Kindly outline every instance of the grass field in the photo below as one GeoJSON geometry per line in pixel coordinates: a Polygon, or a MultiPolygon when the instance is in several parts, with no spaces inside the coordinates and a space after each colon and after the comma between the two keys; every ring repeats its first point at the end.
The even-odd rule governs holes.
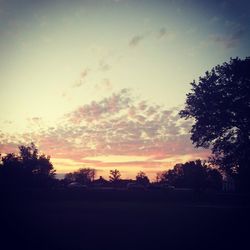
{"type": "Polygon", "coordinates": [[[126,199],[118,199],[123,196],[118,193],[103,198],[103,194],[79,196],[79,193],[69,192],[64,199],[62,195],[41,197],[36,199],[28,197],[16,199],[8,199],[2,206],[1,217],[2,239],[1,243],[7,243],[7,247],[0,249],[212,249],[244,249],[249,240],[249,205],[238,203],[224,203],[189,200],[176,200],[160,197],[159,199],[145,198],[149,194],[143,194],[145,199],[139,199],[141,194],[130,193],[125,195],[126,199]],[[96,197],[91,200],[87,197],[96,197]]]}

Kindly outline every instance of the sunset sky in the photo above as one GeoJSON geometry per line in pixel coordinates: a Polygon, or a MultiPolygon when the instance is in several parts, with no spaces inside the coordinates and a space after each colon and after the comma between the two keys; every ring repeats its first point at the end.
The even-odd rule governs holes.
{"type": "Polygon", "coordinates": [[[153,181],[157,172],[171,168],[177,163],[200,158],[206,159],[210,151],[194,148],[190,140],[189,132],[192,122],[180,119],[178,113],[185,103],[185,97],[191,88],[189,84],[214,66],[237,56],[243,58],[250,55],[249,44],[250,2],[241,0],[213,0],[209,1],[181,0],[77,0],[46,0],[42,1],[30,0],[0,0],[0,153],[16,152],[18,145],[34,142],[42,152],[51,156],[52,162],[59,175],[83,167],[97,168],[97,176],[101,175],[108,178],[109,169],[120,169],[123,178],[134,178],[138,171],[145,171],[153,181]]]}

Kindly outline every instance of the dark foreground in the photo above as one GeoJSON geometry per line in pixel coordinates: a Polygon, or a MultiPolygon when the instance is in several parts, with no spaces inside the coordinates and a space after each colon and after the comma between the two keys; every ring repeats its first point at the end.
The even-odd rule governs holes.
{"type": "Polygon", "coordinates": [[[70,190],[42,191],[26,190],[8,194],[2,194],[1,211],[1,249],[71,249],[173,249],[247,249],[250,241],[250,229],[249,200],[246,196],[214,195],[208,196],[193,194],[183,191],[176,193],[170,193],[155,191],[148,192],[142,191],[93,190],[89,191],[70,190]]]}

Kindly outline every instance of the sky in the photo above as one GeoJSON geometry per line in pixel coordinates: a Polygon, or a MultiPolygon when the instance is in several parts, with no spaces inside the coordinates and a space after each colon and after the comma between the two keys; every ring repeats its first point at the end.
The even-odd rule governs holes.
{"type": "Polygon", "coordinates": [[[181,0],[67,0],[38,1],[34,0],[0,0],[0,150],[2,154],[17,151],[17,146],[34,142],[41,152],[51,156],[51,160],[59,176],[86,167],[95,168],[98,174],[107,178],[111,169],[119,169],[123,178],[135,178],[137,172],[143,171],[154,181],[157,172],[165,171],[178,163],[198,159],[207,159],[211,151],[200,148],[194,148],[190,139],[190,132],[192,121],[180,119],[178,112],[184,107],[186,95],[191,89],[191,83],[213,67],[235,57],[245,58],[250,55],[249,44],[250,3],[245,0],[213,0],[209,1],[181,0]]]}

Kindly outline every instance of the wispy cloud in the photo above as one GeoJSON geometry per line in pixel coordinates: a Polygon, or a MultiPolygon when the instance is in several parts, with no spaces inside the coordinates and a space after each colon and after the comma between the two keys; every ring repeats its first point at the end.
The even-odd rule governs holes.
{"type": "Polygon", "coordinates": [[[132,37],[129,41],[129,47],[133,48],[138,46],[144,39],[152,37],[150,38],[153,38],[162,39],[166,37],[167,38],[170,40],[173,40],[175,37],[175,33],[173,31],[169,31],[164,27],[163,27],[158,30],[152,32],[152,31],[145,32],[144,34],[139,34],[132,37]]]}
{"type": "Polygon", "coordinates": [[[3,122],[3,123],[9,125],[13,123],[14,122],[10,120],[6,120],[4,121],[3,122]]]}
{"type": "Polygon", "coordinates": [[[27,121],[38,124],[42,122],[42,118],[40,117],[32,117],[27,119],[29,120],[27,121]]]}
{"type": "Polygon", "coordinates": [[[140,42],[144,39],[144,36],[142,35],[135,35],[134,38],[133,36],[129,42],[129,46],[131,47],[135,47],[138,46],[140,42]]]}
{"type": "Polygon", "coordinates": [[[167,31],[165,27],[163,27],[158,31],[157,36],[159,39],[160,39],[167,35],[167,31]]]}
{"type": "Polygon", "coordinates": [[[87,76],[89,75],[90,69],[88,68],[84,69],[80,74],[80,79],[75,82],[72,86],[74,88],[81,87],[86,81],[87,76]]]}
{"type": "Polygon", "coordinates": [[[113,88],[113,86],[110,80],[111,79],[106,78],[105,79],[101,79],[103,80],[99,83],[95,85],[96,90],[102,90],[111,91],[113,88]]]}
{"type": "Polygon", "coordinates": [[[222,45],[226,48],[233,48],[238,46],[240,42],[240,41],[245,34],[245,30],[241,28],[241,29],[238,30],[234,32],[230,35],[215,35],[211,36],[211,40],[215,43],[221,44],[222,45]]]}
{"type": "Polygon", "coordinates": [[[111,69],[111,67],[106,61],[102,60],[100,60],[98,69],[102,71],[107,71],[111,69]]]}

